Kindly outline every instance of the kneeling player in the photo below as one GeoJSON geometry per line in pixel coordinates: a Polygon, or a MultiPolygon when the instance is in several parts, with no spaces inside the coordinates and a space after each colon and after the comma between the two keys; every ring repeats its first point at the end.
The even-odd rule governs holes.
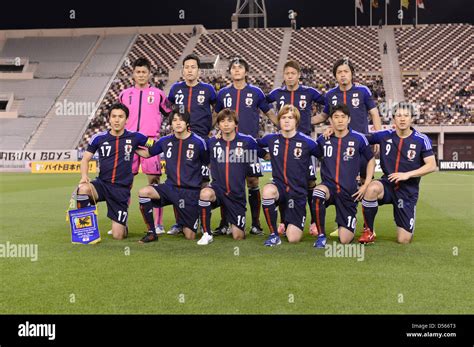
{"type": "Polygon", "coordinates": [[[311,211],[314,216],[319,234],[313,247],[324,248],[326,244],[325,223],[326,206],[335,205],[336,209],[336,221],[338,225],[338,233],[340,242],[346,244],[352,241],[356,227],[357,201],[361,199],[372,179],[375,167],[375,161],[373,153],[365,136],[349,128],[350,117],[348,107],[342,103],[331,108],[330,115],[330,121],[335,133],[327,140],[321,135],[317,140],[318,147],[323,155],[321,161],[321,172],[322,182],[315,189],[313,195],[313,205],[311,211]],[[357,178],[360,168],[361,159],[367,160],[367,176],[363,185],[358,190],[357,178]]]}
{"type": "Polygon", "coordinates": [[[153,141],[141,133],[124,130],[129,114],[129,109],[124,105],[119,103],[111,106],[109,110],[108,121],[111,127],[110,131],[102,132],[93,136],[81,162],[81,179],[79,183],[77,198],[78,208],[89,206],[91,199],[98,202],[106,201],[108,209],[108,216],[112,221],[112,234],[114,239],[123,239],[128,235],[127,225],[128,210],[131,188],[133,181],[132,165],[134,152],[140,146],[151,146],[153,141]],[[98,177],[91,182],[87,174],[90,161],[96,151],[99,151],[99,160],[100,172],[98,177]]]}
{"type": "Polygon", "coordinates": [[[170,123],[174,134],[159,139],[149,150],[136,151],[145,157],[155,156],[161,153],[165,154],[166,169],[167,179],[164,184],[152,184],[139,190],[139,196],[140,208],[146,225],[148,229],[147,235],[141,239],[140,244],[158,240],[154,226],[153,207],[162,207],[173,204],[177,217],[178,224],[183,226],[183,232],[187,240],[194,240],[199,222],[199,213],[198,202],[202,179],[201,166],[208,163],[207,147],[204,140],[188,130],[190,117],[187,111],[182,112],[174,111],[170,114],[170,123]]]}
{"type": "Polygon", "coordinates": [[[307,171],[311,161],[311,155],[316,156],[321,155],[315,143],[311,138],[296,130],[300,120],[300,114],[298,109],[292,105],[283,105],[278,114],[278,120],[281,130],[280,134],[269,134],[257,142],[262,147],[268,147],[271,159],[273,182],[264,186],[262,205],[265,217],[271,234],[265,242],[264,246],[275,246],[281,244],[277,228],[277,206],[283,206],[284,212],[284,222],[287,226],[286,235],[289,242],[294,243],[301,241],[305,224],[307,195],[307,171]]]}
{"type": "Polygon", "coordinates": [[[370,183],[362,201],[364,220],[364,234],[359,238],[359,243],[369,243],[375,241],[374,228],[374,221],[379,205],[392,204],[395,222],[397,227],[397,242],[404,244],[411,242],[415,226],[415,219],[416,205],[418,198],[420,177],[430,173],[436,170],[436,163],[429,138],[411,127],[413,117],[415,113],[412,105],[408,103],[400,103],[395,105],[392,112],[395,130],[380,131],[366,136],[371,144],[381,144],[381,166],[384,174],[381,179],[370,183]]]}
{"type": "Polygon", "coordinates": [[[219,112],[216,121],[221,132],[220,138],[212,137],[208,142],[212,182],[209,186],[201,190],[199,203],[201,210],[201,222],[204,233],[198,244],[205,245],[212,242],[213,238],[210,232],[211,210],[222,205],[226,214],[225,219],[230,223],[230,227],[234,240],[241,240],[245,238],[245,227],[246,205],[245,189],[246,177],[257,177],[262,176],[258,159],[258,154],[262,157],[267,153],[263,150],[258,148],[256,141],[253,137],[236,132],[238,121],[236,111],[226,108],[219,112]]]}

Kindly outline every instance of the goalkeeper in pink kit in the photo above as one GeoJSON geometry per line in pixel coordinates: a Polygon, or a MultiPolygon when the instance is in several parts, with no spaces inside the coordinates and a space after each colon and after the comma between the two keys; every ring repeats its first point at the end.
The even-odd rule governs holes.
{"type": "MultiPolygon", "coordinates": [[[[125,128],[130,131],[139,132],[155,140],[159,139],[161,125],[163,117],[162,112],[166,116],[171,110],[170,106],[165,94],[162,90],[150,85],[149,81],[151,74],[151,63],[145,58],[139,58],[132,64],[133,74],[134,86],[126,89],[121,92],[119,96],[119,101],[127,106],[131,112],[125,128]]],[[[160,156],[156,156],[149,158],[142,158],[135,154],[133,160],[132,171],[135,176],[138,172],[141,165],[142,171],[147,175],[149,184],[156,184],[160,183],[161,169],[160,156]]],[[[164,234],[163,223],[163,208],[155,208],[155,216],[156,234],[164,234]]]]}

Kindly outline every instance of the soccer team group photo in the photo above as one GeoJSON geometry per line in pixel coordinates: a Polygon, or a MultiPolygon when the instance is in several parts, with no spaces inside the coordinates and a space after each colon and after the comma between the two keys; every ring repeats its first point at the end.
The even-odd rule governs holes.
{"type": "MultiPolygon", "coordinates": [[[[473,315],[474,145],[474,31],[466,0],[454,0],[449,4],[432,0],[270,1],[212,1],[109,5],[104,12],[95,7],[47,8],[44,23],[13,23],[8,15],[0,23],[0,313],[21,341],[35,341],[33,324],[41,324],[41,315],[88,315],[82,323],[95,327],[95,315],[123,315],[110,327],[97,322],[107,334],[113,329],[149,335],[148,326],[164,332],[167,328],[152,320],[154,315],[318,315],[314,324],[299,323],[322,334],[326,328],[349,333],[327,335],[368,336],[374,331],[389,335],[391,314],[404,321],[395,335],[407,341],[422,342],[418,334],[450,344],[468,331],[459,328],[429,328],[431,323],[456,323],[452,315],[473,315]],[[150,315],[146,324],[127,315],[150,315]],[[345,321],[340,315],[358,315],[354,322],[345,321]],[[128,324],[140,324],[139,331],[128,324]]],[[[278,336],[280,324],[256,320],[255,325],[278,336]]],[[[196,325],[206,337],[215,325],[204,320],[196,325]]],[[[57,324],[57,341],[76,323],[57,324]]],[[[219,321],[225,331],[238,331],[243,326],[219,321]]],[[[192,323],[170,319],[167,323],[182,328],[192,323]]],[[[283,324],[281,334],[294,330],[283,324]]]]}

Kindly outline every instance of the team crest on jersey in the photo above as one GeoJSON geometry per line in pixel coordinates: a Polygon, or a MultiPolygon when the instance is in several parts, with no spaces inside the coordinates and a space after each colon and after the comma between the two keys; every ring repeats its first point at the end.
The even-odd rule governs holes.
{"type": "Polygon", "coordinates": [[[344,161],[348,161],[353,158],[353,157],[355,153],[355,148],[353,147],[347,147],[346,151],[343,158],[344,161]]]}
{"type": "Polygon", "coordinates": [[[130,161],[131,153],[133,148],[132,145],[128,144],[127,143],[124,147],[124,161],[130,161]]]}
{"type": "Polygon", "coordinates": [[[305,109],[307,104],[306,100],[300,100],[299,103],[299,105],[301,109],[305,109]]]}
{"type": "Polygon", "coordinates": [[[192,159],[194,155],[194,150],[190,149],[189,148],[186,152],[186,156],[188,159],[192,159]]]}
{"type": "Polygon", "coordinates": [[[413,161],[413,159],[414,159],[416,155],[416,151],[414,150],[410,150],[412,149],[408,150],[407,155],[408,160],[413,161]]]}
{"type": "Polygon", "coordinates": [[[245,100],[246,105],[248,106],[252,106],[253,102],[253,99],[249,97],[248,96],[245,100]]]}
{"type": "Polygon", "coordinates": [[[147,100],[148,104],[153,104],[153,103],[155,99],[153,95],[148,95],[147,100]]]}
{"type": "Polygon", "coordinates": [[[234,151],[234,153],[236,157],[240,157],[242,156],[244,152],[242,147],[236,147],[234,151]]]}
{"type": "Polygon", "coordinates": [[[294,155],[295,159],[299,159],[301,157],[302,153],[302,148],[297,147],[297,148],[294,149],[294,155]]]}
{"type": "Polygon", "coordinates": [[[205,96],[203,95],[198,95],[197,100],[200,105],[201,105],[203,104],[205,100],[205,96]]]}
{"type": "Polygon", "coordinates": [[[360,102],[359,98],[352,98],[352,104],[354,107],[358,107],[360,103],[360,102]]]}

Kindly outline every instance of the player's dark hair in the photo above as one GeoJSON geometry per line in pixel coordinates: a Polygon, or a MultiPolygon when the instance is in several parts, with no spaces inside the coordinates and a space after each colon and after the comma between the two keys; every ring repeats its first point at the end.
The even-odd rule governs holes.
{"type": "Polygon", "coordinates": [[[331,106],[329,115],[332,119],[333,114],[338,111],[340,111],[342,112],[349,117],[350,117],[350,112],[349,107],[345,104],[338,104],[334,106],[331,106]]]}
{"type": "Polygon", "coordinates": [[[249,73],[249,68],[250,70],[249,64],[241,57],[234,57],[232,58],[231,58],[229,63],[228,70],[230,72],[232,67],[234,64],[238,64],[244,66],[246,72],[249,73]]]}
{"type": "Polygon", "coordinates": [[[124,111],[127,120],[129,116],[129,110],[127,106],[121,103],[115,103],[111,105],[108,110],[108,113],[107,117],[109,118],[111,114],[112,110],[118,109],[124,111]]]}
{"type": "Polygon", "coordinates": [[[285,63],[284,67],[283,71],[284,70],[288,67],[294,68],[299,73],[301,72],[301,68],[299,63],[297,61],[293,60],[290,60],[285,63]]]}
{"type": "Polygon", "coordinates": [[[415,116],[416,115],[416,111],[415,108],[412,103],[406,102],[399,102],[392,107],[392,117],[395,117],[396,113],[400,110],[404,110],[409,111],[411,117],[415,116]]]}
{"type": "Polygon", "coordinates": [[[348,65],[351,71],[352,75],[352,79],[354,79],[355,72],[354,67],[351,61],[347,58],[343,58],[336,61],[333,66],[332,73],[333,71],[333,76],[336,77],[337,68],[342,65],[348,65]]]}
{"type": "Polygon", "coordinates": [[[184,67],[185,62],[189,60],[195,60],[197,63],[198,68],[200,68],[201,64],[200,59],[196,54],[190,54],[188,55],[183,59],[183,63],[182,63],[184,67]]]}
{"type": "Polygon", "coordinates": [[[237,123],[238,125],[238,119],[237,115],[235,111],[229,108],[225,108],[219,112],[216,119],[216,123],[218,124],[225,119],[230,119],[234,121],[236,125],[237,123]]]}
{"type": "Polygon", "coordinates": [[[150,72],[151,70],[151,65],[150,61],[146,58],[144,57],[140,57],[134,61],[132,65],[132,69],[134,69],[137,67],[147,67],[150,72]]]}
{"type": "Polygon", "coordinates": [[[178,115],[189,127],[190,121],[190,115],[188,111],[182,106],[184,105],[173,105],[172,110],[169,115],[169,124],[171,125],[172,122],[175,115],[178,115]]]}

